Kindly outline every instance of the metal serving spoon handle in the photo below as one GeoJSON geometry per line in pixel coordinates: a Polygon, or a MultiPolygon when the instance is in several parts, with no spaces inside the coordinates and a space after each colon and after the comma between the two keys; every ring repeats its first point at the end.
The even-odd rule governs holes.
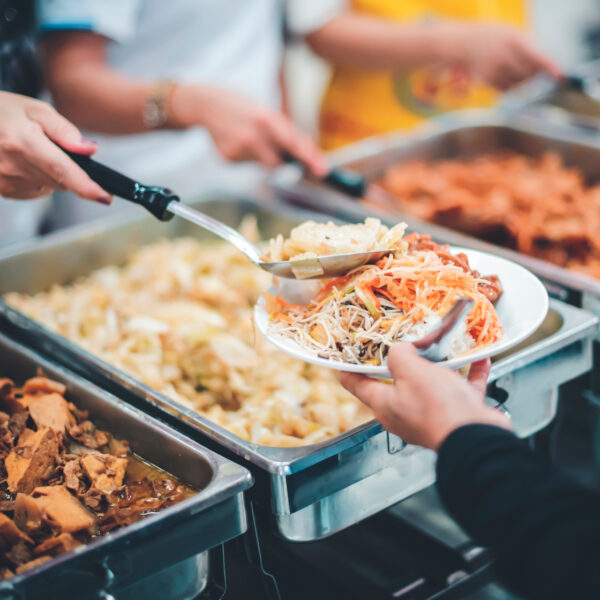
{"type": "MultiPolygon", "coordinates": [[[[296,279],[303,265],[301,261],[266,262],[262,260],[260,250],[236,230],[213,218],[181,202],[179,197],[168,188],[144,185],[86,156],[68,151],[61,147],[61,149],[107,192],[143,206],[156,217],[162,221],[169,221],[173,215],[177,215],[211,232],[232,244],[239,250],[255,265],[280,277],[296,279]]],[[[344,274],[352,269],[382,257],[391,250],[372,251],[324,256],[311,260],[312,274],[305,279],[336,277],[344,274]]]]}
{"type": "Polygon", "coordinates": [[[215,219],[180,202],[180,198],[168,188],[157,186],[149,186],[136,181],[86,156],[68,151],[61,147],[64,152],[75,162],[97,183],[107,192],[142,206],[161,221],[169,221],[175,214],[198,225],[231,243],[247,256],[249,260],[255,264],[259,264],[261,254],[259,249],[236,230],[215,219]]]}
{"type": "MultiPolygon", "coordinates": [[[[320,182],[338,191],[355,198],[361,198],[365,196],[368,185],[366,178],[362,175],[354,170],[336,167],[330,169],[328,173],[322,177],[311,176],[320,182]]],[[[297,165],[303,170],[305,169],[304,165],[296,158],[287,152],[281,152],[281,160],[287,164],[297,165]]]]}

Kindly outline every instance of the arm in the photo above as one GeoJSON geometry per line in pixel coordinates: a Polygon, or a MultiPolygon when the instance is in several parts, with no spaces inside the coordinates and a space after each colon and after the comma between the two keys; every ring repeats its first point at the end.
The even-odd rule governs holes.
{"type": "Polygon", "coordinates": [[[334,18],[318,29],[306,36],[307,43],[320,56],[333,64],[366,69],[380,69],[402,71],[444,62],[456,65],[463,65],[486,83],[503,89],[511,86],[543,70],[555,77],[561,77],[560,69],[550,60],[541,54],[516,30],[505,26],[460,22],[440,22],[405,24],[383,19],[345,12],[334,18]]]}
{"type": "Polygon", "coordinates": [[[10,198],[34,198],[49,194],[53,190],[63,190],[70,189],[82,197],[106,204],[110,204],[111,198],[105,191],[88,177],[56,144],[60,144],[69,151],[89,155],[96,151],[96,145],[88,140],[83,139],[76,127],[57,113],[50,105],[34,99],[6,92],[0,92],[0,194],[10,198]]]}
{"type": "Polygon", "coordinates": [[[439,492],[450,513],[478,542],[495,550],[498,573],[502,579],[525,598],[539,600],[562,600],[566,598],[600,598],[600,546],[600,492],[586,488],[570,480],[540,456],[534,453],[511,433],[498,428],[481,425],[471,425],[454,431],[440,447],[437,467],[439,492]]]}
{"type": "Polygon", "coordinates": [[[80,127],[93,131],[112,134],[126,134],[139,133],[146,130],[142,117],[144,103],[151,93],[152,86],[131,80],[120,75],[106,64],[105,49],[107,40],[102,36],[86,32],[69,32],[50,35],[45,38],[43,48],[43,58],[47,82],[53,97],[55,105],[60,112],[80,127]]]}
{"type": "Polygon", "coordinates": [[[498,411],[485,405],[484,400],[489,361],[473,364],[469,383],[457,374],[420,358],[410,344],[399,344],[390,350],[388,364],[395,381],[390,385],[354,374],[343,374],[343,385],[368,405],[385,428],[409,442],[439,451],[437,471],[440,494],[448,509],[462,526],[480,542],[496,552],[500,577],[529,600],[557,600],[600,597],[600,572],[597,567],[600,560],[600,494],[570,481],[543,458],[536,455],[510,432],[510,422],[498,411]]]}
{"type": "Polygon", "coordinates": [[[357,67],[368,69],[383,69],[406,70],[446,60],[454,53],[451,48],[446,48],[447,44],[439,34],[439,26],[432,24],[405,25],[392,21],[347,12],[335,17],[316,31],[306,36],[306,40],[313,51],[326,60],[336,65],[357,67]]]}
{"type": "MultiPolygon", "coordinates": [[[[118,135],[144,132],[148,130],[143,118],[144,104],[151,94],[154,85],[135,81],[118,73],[107,64],[105,54],[106,38],[89,32],[63,32],[47,36],[44,46],[44,59],[48,83],[57,108],[76,124],[89,130],[118,135]]],[[[296,157],[318,175],[323,175],[327,172],[324,156],[310,139],[295,128],[291,121],[280,112],[266,109],[254,102],[237,94],[210,86],[181,84],[173,86],[167,98],[167,121],[163,127],[170,129],[185,129],[197,126],[207,128],[218,150],[226,159],[236,161],[257,160],[270,167],[275,167],[281,163],[280,155],[283,150],[296,157]]]]}

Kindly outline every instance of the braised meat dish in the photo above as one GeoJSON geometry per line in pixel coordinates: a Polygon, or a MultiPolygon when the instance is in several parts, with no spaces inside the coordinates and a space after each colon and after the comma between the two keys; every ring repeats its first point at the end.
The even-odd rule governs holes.
{"type": "Polygon", "coordinates": [[[0,578],[4,579],[38,565],[108,532],[131,523],[190,496],[194,492],[179,481],[133,454],[127,441],[117,439],[109,433],[96,427],[87,414],[65,398],[66,388],[63,384],[45,377],[40,373],[19,387],[8,378],[0,379],[0,578]]]}

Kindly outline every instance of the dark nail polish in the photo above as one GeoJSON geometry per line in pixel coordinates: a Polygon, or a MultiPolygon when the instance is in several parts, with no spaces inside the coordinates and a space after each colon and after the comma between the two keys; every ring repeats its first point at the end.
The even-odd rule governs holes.
{"type": "Polygon", "coordinates": [[[98,197],[97,196],[96,201],[105,205],[110,205],[112,202],[112,197],[110,196],[106,197],[98,197]]]}

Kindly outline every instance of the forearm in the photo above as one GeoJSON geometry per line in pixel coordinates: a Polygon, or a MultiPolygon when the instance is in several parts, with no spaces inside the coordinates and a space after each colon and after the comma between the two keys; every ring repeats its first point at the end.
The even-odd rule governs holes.
{"type": "Polygon", "coordinates": [[[270,168],[280,165],[282,151],[297,158],[316,175],[324,175],[327,171],[326,160],[315,144],[307,137],[298,132],[292,123],[278,111],[265,108],[248,98],[227,90],[210,86],[190,84],[157,85],[158,81],[142,83],[122,75],[107,64],[105,54],[106,39],[98,35],[84,32],[71,33],[64,32],[47,37],[44,46],[48,83],[57,107],[76,124],[88,130],[112,134],[135,134],[156,126],[166,129],[185,129],[199,126],[207,130],[221,155],[228,160],[242,161],[257,160],[270,168]],[[161,117],[158,122],[144,123],[144,108],[154,95],[155,107],[161,117]]]}
{"type": "Polygon", "coordinates": [[[76,32],[56,34],[46,39],[43,48],[43,57],[47,82],[55,105],[60,112],[77,125],[90,131],[114,134],[126,134],[142,132],[146,129],[143,120],[143,107],[152,85],[134,81],[119,74],[108,66],[105,61],[104,39],[93,34],[76,32]]]}
{"type": "Polygon", "coordinates": [[[368,69],[380,69],[409,70],[414,68],[447,60],[453,56],[453,51],[446,43],[445,35],[446,23],[426,23],[406,24],[350,13],[345,13],[328,22],[318,30],[308,35],[306,41],[315,53],[333,64],[368,69]]]}
{"type": "Polygon", "coordinates": [[[600,554],[596,541],[600,535],[600,493],[576,484],[561,474],[543,458],[534,454],[521,442],[509,433],[495,427],[483,426],[466,426],[452,433],[440,448],[438,466],[438,489],[448,509],[458,521],[478,542],[491,548],[496,554],[499,575],[526,598],[550,600],[569,597],[600,597],[600,579],[596,567],[600,554]]]}
{"type": "Polygon", "coordinates": [[[148,129],[143,120],[143,105],[150,92],[150,87],[121,77],[105,68],[76,70],[54,78],[50,85],[54,103],[58,110],[78,126],[89,131],[111,134],[130,134],[142,132],[148,129]]]}
{"type": "MultiPolygon", "coordinates": [[[[154,93],[158,81],[143,83],[122,75],[106,63],[104,53],[104,40],[96,35],[84,33],[62,33],[46,40],[44,56],[48,86],[52,94],[54,103],[58,110],[78,126],[89,131],[118,135],[141,133],[153,127],[144,121],[144,107],[154,93]]],[[[166,86],[163,99],[166,121],[159,126],[164,129],[184,129],[195,126],[209,126],[217,105],[222,101],[218,89],[209,86],[183,85],[166,86]]]]}

